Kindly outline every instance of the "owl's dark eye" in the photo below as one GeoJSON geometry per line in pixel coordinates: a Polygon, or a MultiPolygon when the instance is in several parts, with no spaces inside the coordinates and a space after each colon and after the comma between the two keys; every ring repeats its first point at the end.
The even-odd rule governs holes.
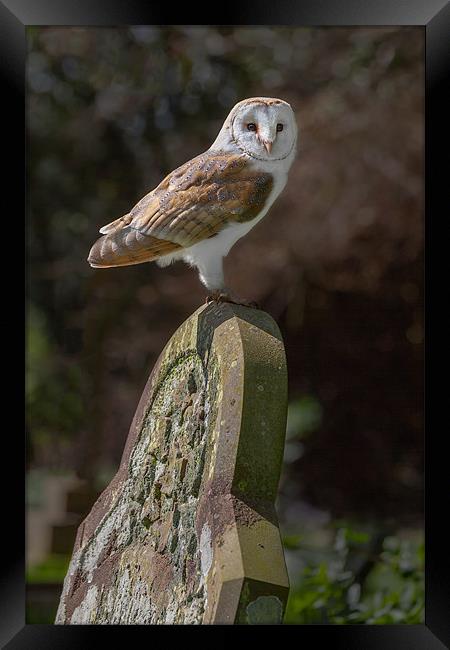
{"type": "Polygon", "coordinates": [[[284,125],[280,123],[278,123],[276,127],[276,131],[279,132],[283,131],[284,125]]]}
{"type": "Polygon", "coordinates": [[[256,128],[256,124],[254,123],[250,123],[248,124],[247,125],[247,129],[250,131],[254,131],[258,130],[256,128]]]}

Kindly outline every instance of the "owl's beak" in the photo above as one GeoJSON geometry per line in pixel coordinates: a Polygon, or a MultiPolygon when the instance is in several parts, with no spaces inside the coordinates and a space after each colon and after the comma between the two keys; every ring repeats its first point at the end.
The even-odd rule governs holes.
{"type": "Polygon", "coordinates": [[[273,142],[271,141],[263,141],[264,146],[268,154],[270,155],[272,148],[273,142]]]}

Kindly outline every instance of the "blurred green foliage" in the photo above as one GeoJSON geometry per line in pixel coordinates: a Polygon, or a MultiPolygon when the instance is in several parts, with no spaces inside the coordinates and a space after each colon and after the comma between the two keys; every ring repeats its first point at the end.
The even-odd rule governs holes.
{"type": "Polygon", "coordinates": [[[53,594],[46,593],[45,596],[41,596],[37,598],[32,599],[28,591],[27,596],[26,623],[28,625],[42,624],[47,625],[54,624],[58,605],[57,595],[53,589],[53,594]]]}
{"type": "Polygon", "coordinates": [[[27,590],[26,613],[26,624],[54,624],[56,614],[63,582],[67,572],[71,556],[64,554],[49,554],[45,560],[34,566],[27,566],[26,577],[27,590]]]}
{"type": "Polygon", "coordinates": [[[84,414],[81,388],[82,376],[80,367],[57,354],[42,311],[31,304],[28,308],[28,319],[26,349],[26,421],[29,429],[33,434],[33,449],[44,449],[52,456],[52,446],[61,448],[80,427],[83,421],[84,414]]]}
{"type": "Polygon", "coordinates": [[[58,554],[50,554],[44,561],[34,566],[27,567],[26,578],[26,582],[30,584],[47,584],[51,583],[62,584],[66,575],[70,561],[72,555],[58,554]]]}
{"type": "Polygon", "coordinates": [[[319,401],[313,395],[306,395],[289,402],[287,422],[287,438],[290,439],[294,437],[299,438],[303,438],[318,429],[322,421],[323,410],[319,401]]]}
{"type": "MultiPolygon", "coordinates": [[[[370,536],[367,532],[355,530],[348,527],[338,529],[333,547],[321,551],[323,558],[312,563],[310,557],[299,580],[291,590],[284,622],[292,624],[419,624],[424,622],[424,548],[423,541],[404,539],[389,535],[383,539],[381,552],[375,554],[370,547],[370,536]],[[358,561],[362,555],[364,562],[358,561]]],[[[285,548],[302,554],[301,538],[289,538],[284,540],[285,548]]]]}

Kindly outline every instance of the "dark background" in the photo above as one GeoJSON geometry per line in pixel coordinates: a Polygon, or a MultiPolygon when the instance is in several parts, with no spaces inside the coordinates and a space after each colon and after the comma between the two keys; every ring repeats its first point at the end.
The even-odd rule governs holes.
{"type": "Polygon", "coordinates": [[[27,343],[29,620],[47,620],[41,602],[53,603],[65,570],[78,522],[116,471],[130,423],[147,377],[161,349],[178,326],[203,302],[205,294],[195,271],[180,263],[162,270],[152,264],[109,270],[92,270],[85,260],[100,226],[125,213],[172,169],[209,147],[233,104],[247,96],[278,96],[292,104],[299,124],[299,150],[286,189],[262,222],[233,248],[225,263],[229,283],[237,293],[258,301],[280,324],[288,357],[290,405],[285,459],[278,508],[293,592],[287,619],[292,622],[315,622],[313,607],[323,622],[349,622],[351,604],[382,593],[381,601],[371,612],[378,622],[420,622],[407,617],[421,603],[423,415],[423,37],[422,28],[182,27],[28,28],[28,314],[27,343]],[[385,600],[393,591],[399,595],[394,604],[385,600]]]}

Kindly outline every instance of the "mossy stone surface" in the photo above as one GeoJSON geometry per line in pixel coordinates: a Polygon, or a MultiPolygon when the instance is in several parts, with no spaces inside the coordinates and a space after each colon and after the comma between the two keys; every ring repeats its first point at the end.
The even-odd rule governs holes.
{"type": "Polygon", "coordinates": [[[281,622],[288,591],[287,575],[274,506],[283,454],[287,396],[287,376],[283,344],[276,323],[264,312],[229,304],[210,304],[199,309],[177,330],[164,349],[146,385],[130,429],[119,470],[79,528],[56,619],[58,624],[184,624],[281,622]]]}

